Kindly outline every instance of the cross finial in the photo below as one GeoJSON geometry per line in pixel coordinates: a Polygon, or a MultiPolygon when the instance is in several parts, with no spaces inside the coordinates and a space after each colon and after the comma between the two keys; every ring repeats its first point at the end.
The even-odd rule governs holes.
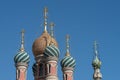
{"type": "Polygon", "coordinates": [[[24,28],[21,32],[21,49],[19,50],[24,51],[24,35],[25,31],[24,28]]]}
{"type": "Polygon", "coordinates": [[[66,35],[66,56],[70,56],[70,49],[69,42],[70,36],[68,35],[66,35]]]}
{"type": "Polygon", "coordinates": [[[94,42],[94,48],[95,56],[98,56],[98,44],[95,40],[94,42]]]}
{"type": "Polygon", "coordinates": [[[46,6],[44,9],[44,31],[47,31],[47,20],[48,16],[47,18],[48,8],[46,6]]]}

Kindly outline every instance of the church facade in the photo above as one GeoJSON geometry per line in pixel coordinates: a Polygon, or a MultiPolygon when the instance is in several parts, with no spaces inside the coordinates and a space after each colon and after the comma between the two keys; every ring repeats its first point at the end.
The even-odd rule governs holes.
{"type": "MultiPolygon", "coordinates": [[[[48,33],[47,28],[47,21],[48,15],[47,17],[48,10],[46,7],[44,10],[44,29],[42,35],[36,39],[35,40],[33,43],[32,48],[33,54],[35,58],[35,64],[34,62],[32,68],[33,72],[34,80],[59,80],[57,74],[58,58],[59,60],[60,52],[58,46],[58,44],[54,37],[53,31],[53,27],[54,25],[55,24],[51,23],[51,28],[50,33],[48,33]]],[[[25,51],[24,46],[24,30],[22,31],[21,46],[20,51],[15,55],[14,59],[16,70],[16,80],[26,80],[27,76],[27,71],[28,65],[30,61],[30,57],[28,53],[25,51]]],[[[61,66],[63,74],[63,80],[73,80],[74,69],[76,64],[75,59],[70,55],[69,46],[69,35],[67,35],[66,38],[66,52],[65,56],[61,61],[61,66]]],[[[96,41],[94,44],[95,50],[95,55],[94,59],[92,63],[92,65],[94,69],[93,79],[96,80],[101,80],[102,78],[102,74],[100,72],[101,62],[98,56],[97,45],[96,41]]]]}

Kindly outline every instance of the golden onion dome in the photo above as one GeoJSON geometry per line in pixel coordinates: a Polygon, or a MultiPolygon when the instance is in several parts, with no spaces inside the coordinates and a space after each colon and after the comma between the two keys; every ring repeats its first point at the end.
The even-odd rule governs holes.
{"type": "Polygon", "coordinates": [[[47,31],[44,31],[41,36],[34,41],[32,48],[33,53],[35,57],[39,55],[45,54],[44,53],[45,48],[51,44],[52,42],[57,48],[58,46],[58,45],[55,39],[51,37],[47,31]]]}
{"type": "Polygon", "coordinates": [[[32,50],[35,57],[39,55],[43,55],[44,53],[45,48],[51,44],[54,44],[57,48],[58,46],[56,41],[53,37],[52,38],[50,34],[49,36],[49,33],[47,31],[47,20],[48,16],[47,18],[48,10],[46,7],[44,10],[44,31],[40,37],[35,40],[32,46],[32,50]]]}

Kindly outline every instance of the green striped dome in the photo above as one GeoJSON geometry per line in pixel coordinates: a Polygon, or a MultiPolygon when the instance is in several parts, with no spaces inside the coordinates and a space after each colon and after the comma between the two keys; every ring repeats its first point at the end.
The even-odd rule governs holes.
{"type": "Polygon", "coordinates": [[[47,46],[45,50],[45,54],[44,52],[45,56],[50,57],[51,56],[55,57],[59,57],[60,52],[58,48],[54,45],[49,45],[51,46],[47,46]]]}
{"type": "Polygon", "coordinates": [[[35,75],[37,70],[37,66],[35,62],[32,67],[33,74],[35,75]]]}
{"type": "Polygon", "coordinates": [[[97,56],[96,56],[92,63],[92,66],[96,68],[100,68],[101,66],[101,62],[98,58],[97,56]]]}
{"type": "Polygon", "coordinates": [[[61,66],[64,67],[70,67],[74,68],[76,63],[75,64],[75,59],[72,58],[74,57],[69,56],[65,56],[62,60],[61,62],[61,66]]]}
{"type": "Polygon", "coordinates": [[[14,62],[17,63],[21,62],[25,63],[29,63],[30,59],[29,54],[28,56],[27,52],[23,51],[25,52],[21,51],[19,52],[18,52],[16,56],[14,58],[14,62]]]}

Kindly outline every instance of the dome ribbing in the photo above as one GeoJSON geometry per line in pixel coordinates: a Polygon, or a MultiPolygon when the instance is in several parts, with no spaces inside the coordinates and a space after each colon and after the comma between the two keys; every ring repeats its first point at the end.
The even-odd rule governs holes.
{"type": "Polygon", "coordinates": [[[74,68],[76,63],[75,64],[75,59],[72,58],[74,57],[69,56],[65,56],[62,60],[61,62],[61,66],[64,67],[70,67],[74,68]]]}
{"type": "Polygon", "coordinates": [[[46,47],[45,51],[44,55],[45,53],[45,56],[50,57],[50,56],[55,57],[59,57],[60,52],[58,48],[54,45],[53,44],[51,45],[46,47]]]}
{"type": "Polygon", "coordinates": [[[14,58],[14,62],[17,63],[29,63],[30,59],[29,54],[28,56],[27,52],[20,52],[22,51],[18,52],[16,56],[14,58]]]}

